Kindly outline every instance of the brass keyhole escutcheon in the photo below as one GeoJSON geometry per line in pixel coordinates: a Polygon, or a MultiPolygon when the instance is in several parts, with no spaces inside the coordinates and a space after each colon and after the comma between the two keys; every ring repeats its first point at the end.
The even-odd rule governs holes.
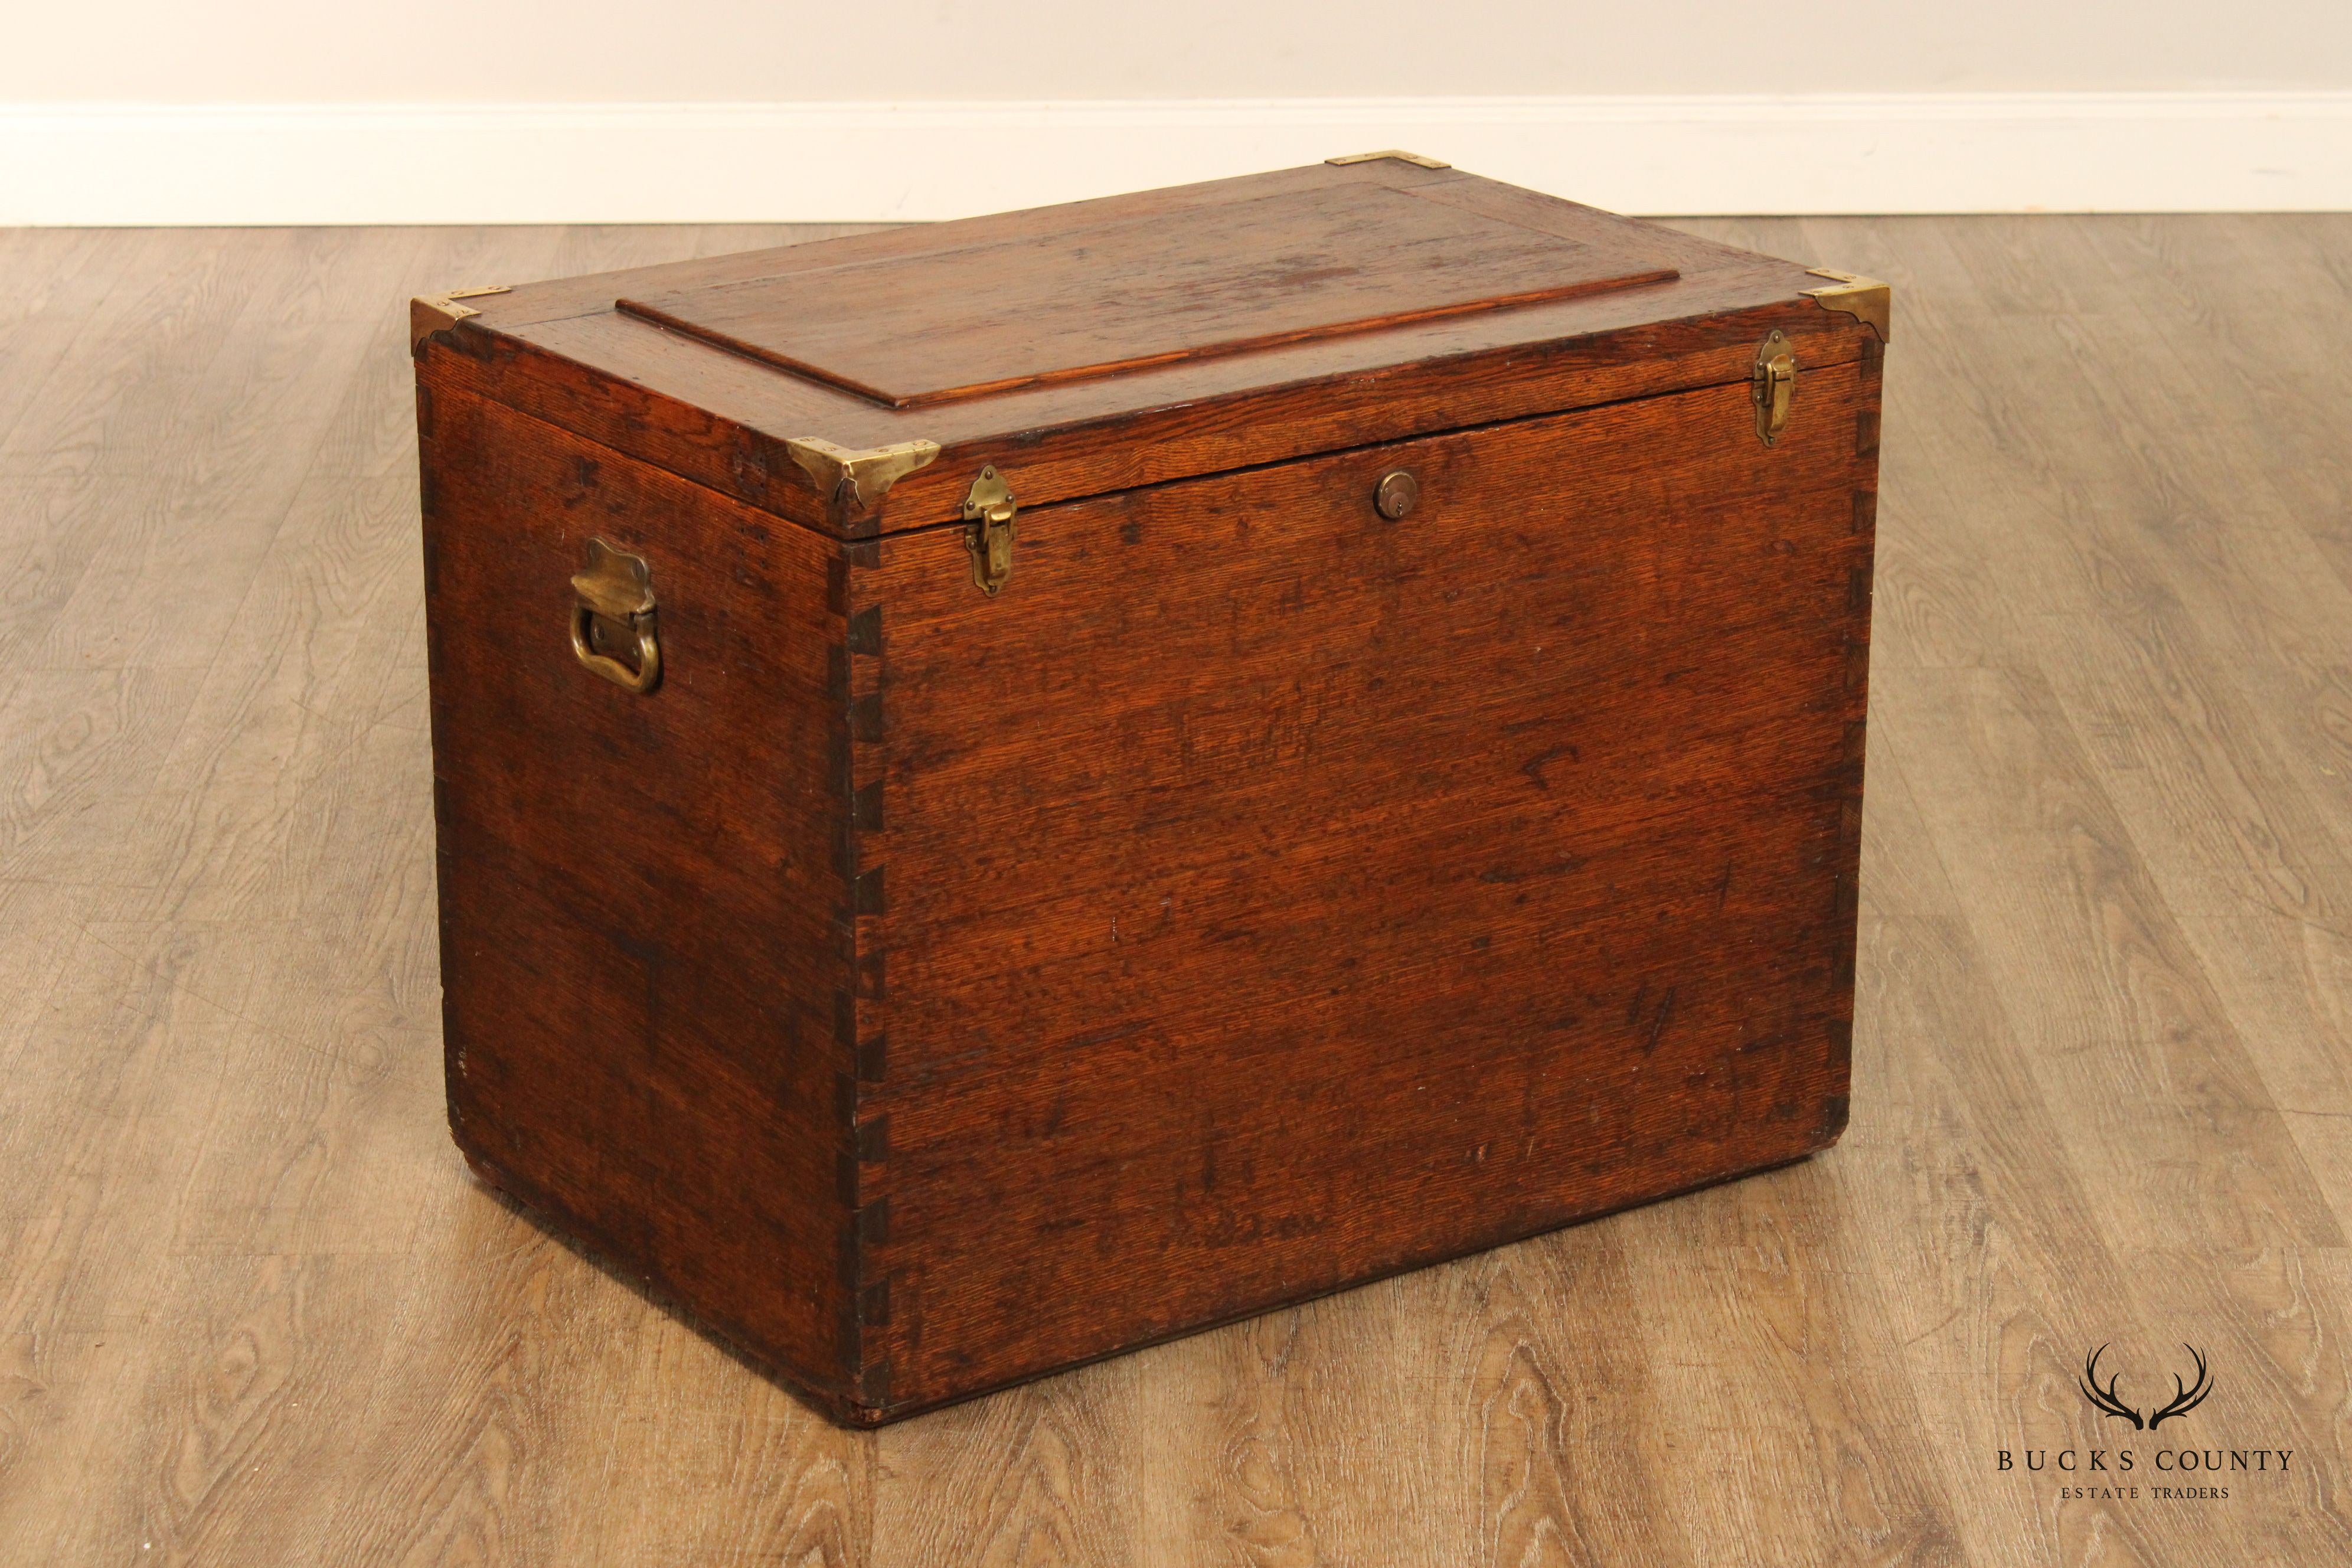
{"type": "Polygon", "coordinates": [[[1374,501],[1379,515],[1391,521],[1402,520],[1415,508],[1420,496],[1420,486],[1417,478],[1409,470],[1396,469],[1382,476],[1375,488],[1374,501]]]}
{"type": "Polygon", "coordinates": [[[614,549],[600,537],[588,542],[586,569],[571,578],[575,595],[572,615],[571,639],[577,660],[592,673],[637,694],[649,693],[659,681],[662,668],[649,568],[644,558],[614,549]]]}

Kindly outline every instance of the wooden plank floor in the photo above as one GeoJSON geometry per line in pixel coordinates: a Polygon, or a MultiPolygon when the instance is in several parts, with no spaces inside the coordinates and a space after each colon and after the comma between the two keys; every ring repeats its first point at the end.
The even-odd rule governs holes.
{"type": "Polygon", "coordinates": [[[421,605],[404,300],[412,291],[720,252],[810,230],[0,232],[0,1563],[14,1564],[2323,1564],[2352,1556],[2352,216],[1721,221],[1703,232],[1894,279],[1898,327],[1888,366],[1853,1121],[1844,1143],[1814,1162],[1173,1344],[873,1434],[840,1433],[524,1221],[469,1179],[442,1123],[421,605]],[[2198,1345],[2214,1371],[2210,1399],[2153,1433],[2099,1417],[2075,1387],[2083,1357],[2101,1343],[2128,1401],[2151,1406],[2198,1345]],[[2219,1454],[2221,1475],[2158,1473],[2159,1448],[2219,1454]],[[2099,1474],[2027,1468],[2070,1447],[2099,1474]]]}

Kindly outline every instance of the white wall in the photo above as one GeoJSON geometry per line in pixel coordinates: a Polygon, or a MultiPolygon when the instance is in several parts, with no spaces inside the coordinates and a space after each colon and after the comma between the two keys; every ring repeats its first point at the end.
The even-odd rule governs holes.
{"type": "Polygon", "coordinates": [[[0,100],[584,102],[691,102],[2048,91],[2352,88],[2352,3],[2320,0],[1193,0],[1142,7],[1107,0],[235,0],[225,5],[152,0],[88,4],[16,0],[0,55],[0,100]]]}
{"type": "Polygon", "coordinates": [[[817,6],[805,0],[238,0],[207,8],[177,0],[15,1],[0,54],[0,222],[915,217],[1225,173],[1391,142],[1646,212],[2352,205],[2352,0],[1194,0],[1147,8],[1085,0],[879,0],[817,6]]]}

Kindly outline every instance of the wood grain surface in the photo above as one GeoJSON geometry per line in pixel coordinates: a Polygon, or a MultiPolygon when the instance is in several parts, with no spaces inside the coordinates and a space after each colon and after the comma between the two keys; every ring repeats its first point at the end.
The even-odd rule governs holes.
{"type": "Polygon", "coordinates": [[[2350,218],[1720,221],[1708,237],[1890,279],[1904,300],[1885,427],[1852,1128],[1826,1157],[861,1434],[844,1432],[530,1225],[468,1174],[442,1118],[427,717],[404,296],[469,282],[626,268],[800,237],[781,230],[15,232],[0,241],[0,1562],[14,1563],[1003,1563],[2318,1564],[2352,1556],[2352,1267],[2344,1226],[2352,1206],[2352,663],[2350,218]],[[2209,1401],[2153,1436],[2098,1419],[2074,1386],[2084,1353],[2103,1342],[2130,1398],[2150,1404],[2198,1343],[2216,1374],[2209,1401]],[[1998,1453],[2139,1447],[2138,1497],[2063,1497],[2056,1472],[1998,1469],[1998,1453]],[[2157,1499],[2156,1447],[2294,1451],[2286,1474],[2224,1473],[2228,1499],[2157,1499]]]}
{"type": "Polygon", "coordinates": [[[1052,229],[1033,237],[942,248],[624,298],[619,308],[900,408],[933,404],[1495,309],[1674,280],[1676,270],[1643,252],[1640,229],[1610,221],[1581,239],[1476,214],[1408,190],[1339,178],[1328,187],[1052,229]]]}
{"type": "Polygon", "coordinates": [[[973,592],[961,529],[887,536],[850,577],[851,602],[875,605],[877,829],[858,843],[889,889],[858,947],[887,978],[864,1021],[889,1047],[857,1110],[888,1128],[860,1201],[889,1205],[868,1268],[887,1282],[888,1405],[922,1405],[1802,1156],[1845,1126],[1871,532],[1855,502],[1874,482],[1878,361],[1807,372],[1805,416],[1766,448],[1746,384],[1703,389],[1024,511],[1017,571],[996,598],[973,592]],[[1371,506],[1380,475],[1416,474],[1421,503],[1393,524],[1371,506]]]}
{"type": "Polygon", "coordinates": [[[846,900],[832,776],[826,566],[839,544],[464,393],[434,390],[420,400],[428,503],[424,524],[451,1131],[484,1175],[803,1380],[821,1388],[839,1384],[847,1312],[831,1293],[850,1209],[835,1183],[848,1132],[836,1115],[835,909],[846,900]],[[657,560],[665,679],[653,701],[587,675],[571,656],[572,575],[593,537],[657,560]]]}
{"type": "MultiPolygon", "coordinates": [[[[1801,265],[1452,170],[1383,159],[1339,167],[1325,164],[725,258],[533,282],[467,299],[474,314],[427,339],[427,374],[809,526],[854,538],[959,520],[971,473],[1017,447],[1025,507],[1367,443],[1746,379],[1764,334],[1780,329],[1811,365],[1857,359],[1871,331],[1801,295],[1822,284],[1801,265]],[[1353,317],[1299,284],[1318,265],[1221,278],[1314,304],[1302,317],[1192,303],[1199,320],[1167,314],[1152,252],[1109,258],[1110,291],[1097,279],[1070,310],[1034,300],[1026,319],[964,318],[902,276],[1024,299],[1017,280],[1082,226],[1115,231],[1163,221],[1180,235],[1231,206],[1254,209],[1249,244],[1330,247],[1335,215],[1311,204],[1383,192],[1418,211],[1423,233],[1451,233],[1475,284],[1385,291],[1400,323],[1382,331],[1297,336],[1301,323],[1353,317]],[[906,408],[771,364],[617,307],[652,298],[747,346],[802,363],[862,365],[865,377],[917,386],[937,327],[946,361],[986,380],[1014,374],[1010,389],[906,408]],[[859,449],[922,438],[941,447],[937,460],[846,513],[828,504],[784,444],[803,437],[859,449]],[[1571,293],[1505,308],[1430,315],[1424,307],[1497,287],[1467,234],[1511,236],[1514,247],[1569,241],[1569,253],[1525,268],[1524,288],[1570,279],[1571,293]],[[861,312],[847,327],[827,330],[777,319],[784,292],[861,312]],[[1250,353],[1177,353],[1287,324],[1250,353]],[[888,321],[923,321],[922,350],[887,339],[888,321]],[[1141,352],[1143,363],[1073,380],[1031,372],[1118,364],[1141,352]],[[1658,280],[1595,291],[1581,285],[1613,277],[1658,280]],[[884,337],[863,316],[880,309],[884,337]]],[[[1389,242],[1360,230],[1359,255],[1389,242]]],[[[1213,275],[1234,263],[1195,256],[1213,275]]]]}

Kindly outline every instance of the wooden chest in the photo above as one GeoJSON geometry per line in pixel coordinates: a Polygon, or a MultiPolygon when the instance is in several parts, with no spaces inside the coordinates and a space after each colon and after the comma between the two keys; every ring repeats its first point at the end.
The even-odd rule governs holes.
{"type": "Polygon", "coordinates": [[[1191,188],[417,302],[415,310],[450,1122],[478,1173],[851,1423],[868,1424],[1810,1153],[1845,1123],[1881,359],[1888,292],[1388,153],[1191,188]]]}

